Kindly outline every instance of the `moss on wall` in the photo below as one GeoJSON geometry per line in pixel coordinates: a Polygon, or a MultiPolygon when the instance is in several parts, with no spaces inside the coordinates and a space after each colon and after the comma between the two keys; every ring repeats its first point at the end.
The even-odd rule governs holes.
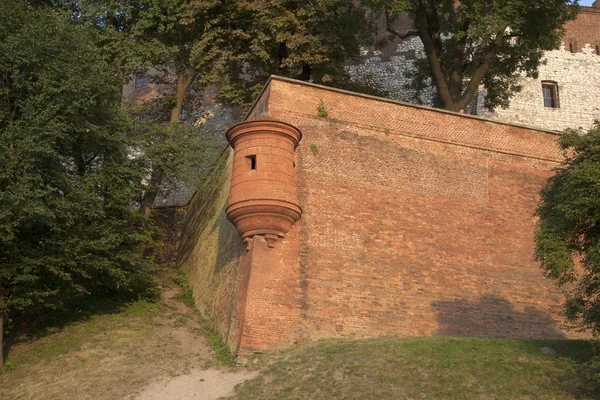
{"type": "Polygon", "coordinates": [[[231,322],[233,315],[238,279],[239,259],[242,249],[242,241],[236,229],[226,218],[227,200],[230,188],[233,153],[228,147],[221,155],[218,166],[191,201],[184,225],[177,259],[177,263],[186,273],[193,292],[196,305],[202,315],[223,338],[228,341],[231,322]]]}

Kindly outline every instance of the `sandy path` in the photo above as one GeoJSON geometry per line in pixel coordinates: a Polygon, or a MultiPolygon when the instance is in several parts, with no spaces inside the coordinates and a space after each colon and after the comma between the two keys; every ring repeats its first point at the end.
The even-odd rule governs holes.
{"type": "MultiPolygon", "coordinates": [[[[188,373],[174,377],[163,378],[153,381],[144,387],[133,399],[138,400],[213,400],[233,395],[235,386],[256,376],[258,372],[242,370],[233,371],[210,369],[205,370],[195,367],[188,373]]],[[[179,288],[171,288],[163,293],[162,298],[172,310],[155,319],[157,328],[156,333],[164,340],[173,341],[183,345],[187,354],[194,354],[204,359],[211,358],[211,350],[205,338],[196,336],[190,328],[199,328],[200,326],[192,312],[187,306],[177,300],[177,294],[181,292],[179,288]],[[171,321],[179,316],[187,316],[191,316],[190,321],[183,326],[177,328],[173,327],[171,321]]]]}
{"type": "Polygon", "coordinates": [[[145,387],[139,395],[134,399],[139,400],[178,400],[182,399],[205,400],[214,400],[233,395],[235,386],[238,384],[255,377],[258,373],[254,371],[247,371],[231,372],[215,370],[192,370],[190,373],[173,378],[154,382],[145,387]]]}

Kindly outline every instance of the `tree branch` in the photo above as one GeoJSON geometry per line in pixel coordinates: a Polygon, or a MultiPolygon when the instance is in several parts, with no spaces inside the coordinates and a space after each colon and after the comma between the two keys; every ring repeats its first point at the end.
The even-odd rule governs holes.
{"type": "Polygon", "coordinates": [[[483,79],[489,70],[493,57],[505,38],[504,29],[498,33],[494,41],[484,53],[482,62],[472,75],[470,80],[459,102],[459,109],[465,107],[472,99],[483,79]]]}

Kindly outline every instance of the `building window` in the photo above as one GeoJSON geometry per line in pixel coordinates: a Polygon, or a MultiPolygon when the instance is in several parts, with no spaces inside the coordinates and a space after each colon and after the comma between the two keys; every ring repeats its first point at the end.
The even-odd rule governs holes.
{"type": "Polygon", "coordinates": [[[595,47],[596,53],[596,55],[600,55],[600,45],[596,45],[595,47]]]}
{"type": "Polygon", "coordinates": [[[558,87],[557,82],[544,81],[542,84],[544,106],[550,108],[559,108],[558,87]]]}
{"type": "Polygon", "coordinates": [[[182,104],[180,116],[180,120],[185,120],[187,119],[187,115],[186,104],[184,101],[182,104]]]}
{"type": "Polygon", "coordinates": [[[141,88],[147,86],[148,84],[147,71],[142,71],[144,72],[139,72],[135,74],[135,89],[141,88]]]}

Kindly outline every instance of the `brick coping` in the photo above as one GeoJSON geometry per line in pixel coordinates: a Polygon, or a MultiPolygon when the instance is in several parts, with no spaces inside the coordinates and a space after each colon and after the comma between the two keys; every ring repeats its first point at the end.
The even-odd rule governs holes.
{"type": "Polygon", "coordinates": [[[245,122],[252,114],[255,108],[265,93],[270,87],[271,81],[275,80],[298,85],[310,87],[362,98],[409,107],[417,109],[430,111],[458,117],[477,120],[489,123],[526,129],[555,136],[560,136],[560,132],[535,127],[521,124],[509,123],[499,121],[469,114],[464,114],[427,106],[412,104],[407,102],[399,101],[371,95],[363,94],[346,90],[298,80],[293,79],[276,75],[271,75],[259,94],[244,117],[245,122]]]}

